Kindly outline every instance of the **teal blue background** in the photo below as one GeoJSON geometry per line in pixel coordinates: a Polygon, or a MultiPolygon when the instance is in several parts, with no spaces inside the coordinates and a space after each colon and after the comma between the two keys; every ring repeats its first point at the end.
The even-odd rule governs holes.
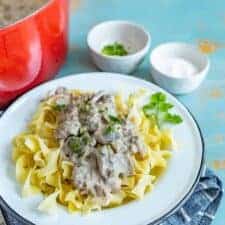
{"type": "MultiPolygon", "coordinates": [[[[87,33],[92,26],[102,21],[116,19],[133,21],[142,24],[150,32],[152,39],[151,50],[160,43],[170,41],[182,41],[197,44],[200,39],[207,39],[225,44],[225,0],[191,0],[187,1],[183,0],[80,0],[77,10],[71,10],[70,31],[69,39],[70,45],[68,59],[63,67],[57,76],[59,77],[74,73],[91,72],[97,70],[89,58],[86,42],[87,33]]],[[[215,53],[210,55],[211,67],[207,78],[198,90],[188,95],[178,97],[191,111],[198,121],[204,136],[206,146],[207,166],[212,167],[214,160],[225,160],[225,50],[221,49],[215,53]]],[[[149,70],[148,56],[145,61],[133,75],[147,80],[151,81],[149,70]]],[[[225,225],[225,199],[223,199],[215,218],[213,225],[225,225]]],[[[216,171],[225,184],[225,169],[220,169],[216,171]]]]}

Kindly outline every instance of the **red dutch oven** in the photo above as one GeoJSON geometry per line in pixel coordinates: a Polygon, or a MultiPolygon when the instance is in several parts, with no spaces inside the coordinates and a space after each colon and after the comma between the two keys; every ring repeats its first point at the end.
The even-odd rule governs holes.
{"type": "Polygon", "coordinates": [[[32,14],[15,23],[0,29],[0,109],[6,106],[19,95],[31,88],[40,83],[50,79],[56,74],[66,57],[68,45],[68,0],[50,0],[44,6],[32,14]]]}

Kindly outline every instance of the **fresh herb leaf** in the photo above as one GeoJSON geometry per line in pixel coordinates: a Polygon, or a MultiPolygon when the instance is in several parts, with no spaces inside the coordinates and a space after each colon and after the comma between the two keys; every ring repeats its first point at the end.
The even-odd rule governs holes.
{"type": "Polygon", "coordinates": [[[78,137],[73,136],[72,138],[71,136],[68,142],[68,145],[73,152],[76,153],[80,153],[82,149],[82,146],[81,139],[78,137]]]}
{"type": "Polygon", "coordinates": [[[179,115],[175,114],[173,114],[167,113],[165,116],[164,120],[167,122],[169,122],[173,124],[178,124],[182,122],[183,121],[181,117],[179,115]]]}
{"type": "Polygon", "coordinates": [[[107,119],[108,123],[108,126],[105,128],[104,133],[106,135],[107,135],[114,132],[116,129],[116,125],[121,124],[122,122],[122,120],[121,119],[117,117],[112,115],[108,115],[108,121],[107,119]]]}
{"type": "Polygon", "coordinates": [[[68,140],[68,145],[72,151],[80,156],[82,155],[84,147],[89,143],[90,143],[91,139],[88,133],[83,133],[85,134],[81,134],[83,135],[79,137],[75,136],[70,137],[69,142],[68,140]]]}
{"type": "Polygon", "coordinates": [[[181,117],[179,115],[173,114],[172,114],[169,112],[172,107],[173,109],[173,105],[170,103],[166,101],[166,95],[160,92],[154,93],[156,94],[151,95],[149,103],[143,106],[142,110],[143,110],[144,115],[150,119],[154,119],[154,120],[160,129],[164,122],[165,123],[178,124],[181,123],[183,121],[181,117]]]}
{"type": "Polygon", "coordinates": [[[84,146],[88,144],[89,142],[90,144],[91,139],[88,133],[85,133],[81,138],[82,145],[84,145],[84,146]]]}
{"type": "Polygon", "coordinates": [[[150,99],[150,102],[153,103],[165,102],[166,100],[166,95],[160,92],[156,92],[158,93],[153,94],[150,99]]]}
{"type": "Polygon", "coordinates": [[[159,105],[159,110],[162,112],[166,112],[170,109],[173,108],[173,105],[169,103],[164,102],[160,102],[159,105]]]}
{"type": "Polygon", "coordinates": [[[53,104],[53,109],[60,112],[66,109],[67,105],[65,104],[55,104],[54,106],[53,104]]]}
{"type": "Polygon", "coordinates": [[[116,123],[121,124],[122,123],[121,119],[115,116],[111,115],[109,115],[109,118],[112,123],[116,123]]]}
{"type": "Polygon", "coordinates": [[[103,113],[107,110],[103,109],[99,109],[98,113],[99,111],[99,113],[103,113]]]}
{"type": "Polygon", "coordinates": [[[155,107],[155,103],[150,103],[144,106],[143,107],[143,111],[144,113],[147,117],[152,115],[152,111],[155,107]]]}
{"type": "Polygon", "coordinates": [[[104,46],[102,50],[102,54],[112,56],[124,56],[128,55],[128,53],[124,46],[122,44],[115,42],[114,44],[106,45],[104,46]]]}
{"type": "Polygon", "coordinates": [[[104,133],[106,135],[107,135],[114,132],[115,131],[115,127],[114,124],[110,124],[105,128],[104,133]]]}

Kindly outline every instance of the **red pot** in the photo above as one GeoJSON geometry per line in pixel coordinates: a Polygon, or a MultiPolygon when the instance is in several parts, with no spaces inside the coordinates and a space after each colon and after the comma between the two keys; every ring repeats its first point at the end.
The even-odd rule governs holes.
{"type": "Polygon", "coordinates": [[[0,29],[0,109],[6,106],[16,97],[27,90],[44,81],[51,79],[57,72],[64,61],[67,53],[68,41],[67,39],[68,35],[68,0],[50,0],[47,4],[34,13],[19,21],[6,27],[0,29]]]}

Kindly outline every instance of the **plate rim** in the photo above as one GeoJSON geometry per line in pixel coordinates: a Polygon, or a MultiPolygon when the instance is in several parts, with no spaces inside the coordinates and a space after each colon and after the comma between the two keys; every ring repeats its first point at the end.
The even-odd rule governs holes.
{"type": "MultiPolygon", "coordinates": [[[[178,210],[178,208],[182,206],[188,199],[194,191],[194,190],[198,183],[202,173],[203,173],[205,162],[205,143],[202,131],[196,119],[187,106],[178,99],[171,93],[161,87],[150,81],[146,80],[142,78],[132,76],[124,74],[117,73],[101,72],[86,72],[82,73],[74,73],[58,78],[45,82],[31,89],[23,94],[15,100],[12,104],[7,107],[5,111],[1,114],[0,120],[4,117],[7,112],[11,110],[17,103],[19,101],[20,101],[27,96],[26,95],[42,87],[42,86],[46,86],[50,83],[57,82],[57,81],[67,79],[72,77],[88,75],[94,75],[101,74],[101,75],[105,74],[106,76],[109,75],[119,76],[129,80],[140,81],[150,84],[149,83],[160,90],[162,90],[167,94],[171,95],[174,99],[175,98],[178,103],[186,109],[193,121],[196,126],[199,133],[202,148],[201,151],[202,152],[201,156],[201,160],[198,172],[193,184],[189,189],[181,200],[177,202],[175,206],[171,209],[163,214],[162,215],[162,216],[148,224],[149,225],[155,225],[161,223],[178,210]]],[[[35,224],[22,216],[18,213],[10,206],[8,204],[2,197],[0,193],[0,206],[3,210],[3,216],[6,217],[4,211],[6,211],[10,214],[14,216],[18,221],[22,222],[27,225],[33,225],[35,224]]]]}

